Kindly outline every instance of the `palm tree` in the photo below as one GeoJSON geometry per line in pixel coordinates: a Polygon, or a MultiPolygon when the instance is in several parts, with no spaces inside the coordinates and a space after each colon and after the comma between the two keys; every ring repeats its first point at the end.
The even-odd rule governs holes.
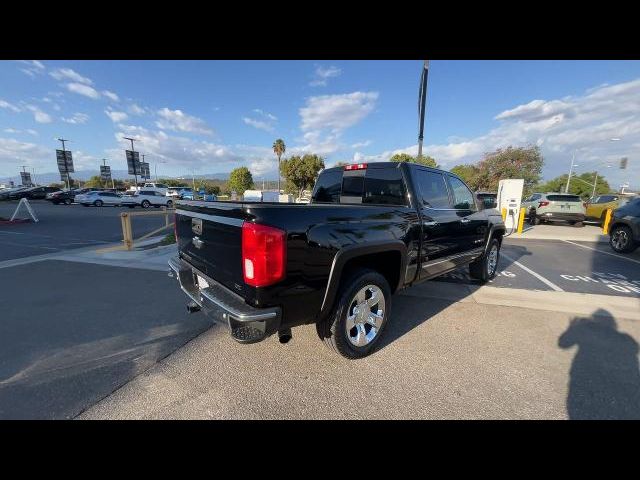
{"type": "Polygon", "coordinates": [[[285,153],[286,149],[286,145],[282,139],[277,139],[273,144],[273,150],[276,155],[278,158],[278,193],[280,193],[280,162],[281,156],[285,153]]]}

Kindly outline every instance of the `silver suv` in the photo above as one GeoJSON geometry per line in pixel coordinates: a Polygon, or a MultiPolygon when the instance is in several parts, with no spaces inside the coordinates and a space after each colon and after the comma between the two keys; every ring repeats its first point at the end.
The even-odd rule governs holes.
{"type": "Polygon", "coordinates": [[[586,216],[586,211],[585,204],[578,195],[558,193],[535,193],[524,200],[520,205],[526,209],[526,214],[530,224],[535,225],[549,221],[565,221],[572,225],[581,224],[584,220],[586,216]]]}

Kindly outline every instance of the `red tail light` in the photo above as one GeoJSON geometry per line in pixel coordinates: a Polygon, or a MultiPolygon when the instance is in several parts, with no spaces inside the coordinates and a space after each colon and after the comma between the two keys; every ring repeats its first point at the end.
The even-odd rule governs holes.
{"type": "Polygon", "coordinates": [[[361,163],[357,164],[346,165],[343,170],[360,170],[368,168],[366,163],[361,163]]]}
{"type": "Polygon", "coordinates": [[[549,202],[547,201],[543,201],[539,202],[539,208],[541,207],[548,206],[549,204],[549,202]]]}
{"type": "Polygon", "coordinates": [[[258,224],[245,222],[242,226],[242,264],[244,280],[249,286],[262,287],[276,283],[285,277],[286,257],[286,232],[279,229],[258,224]]]}

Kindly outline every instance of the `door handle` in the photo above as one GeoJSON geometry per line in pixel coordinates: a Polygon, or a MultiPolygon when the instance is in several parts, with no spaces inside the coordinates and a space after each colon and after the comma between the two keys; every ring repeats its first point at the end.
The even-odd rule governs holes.
{"type": "Polygon", "coordinates": [[[460,220],[462,224],[463,223],[468,223],[471,221],[467,218],[465,217],[460,220]]]}
{"type": "Polygon", "coordinates": [[[423,226],[437,226],[438,224],[438,222],[436,221],[429,221],[427,222],[423,222],[423,226]]]}

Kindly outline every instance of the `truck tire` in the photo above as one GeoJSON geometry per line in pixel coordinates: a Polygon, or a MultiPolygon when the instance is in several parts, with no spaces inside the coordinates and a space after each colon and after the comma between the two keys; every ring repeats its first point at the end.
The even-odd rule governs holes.
{"type": "Polygon", "coordinates": [[[496,238],[492,238],[486,254],[483,254],[480,258],[469,264],[469,273],[472,278],[478,280],[482,283],[485,283],[495,277],[499,260],[500,248],[500,243],[496,238]]]}
{"type": "Polygon", "coordinates": [[[343,279],[334,308],[329,316],[316,324],[317,332],[319,336],[332,351],[348,359],[356,359],[365,357],[372,353],[379,341],[385,327],[388,322],[391,309],[391,291],[388,283],[384,276],[377,272],[369,269],[359,269],[343,279]]]}
{"type": "Polygon", "coordinates": [[[632,231],[627,225],[616,225],[611,230],[609,238],[610,247],[616,252],[621,253],[632,253],[638,246],[635,241],[634,243],[632,231]]]}

